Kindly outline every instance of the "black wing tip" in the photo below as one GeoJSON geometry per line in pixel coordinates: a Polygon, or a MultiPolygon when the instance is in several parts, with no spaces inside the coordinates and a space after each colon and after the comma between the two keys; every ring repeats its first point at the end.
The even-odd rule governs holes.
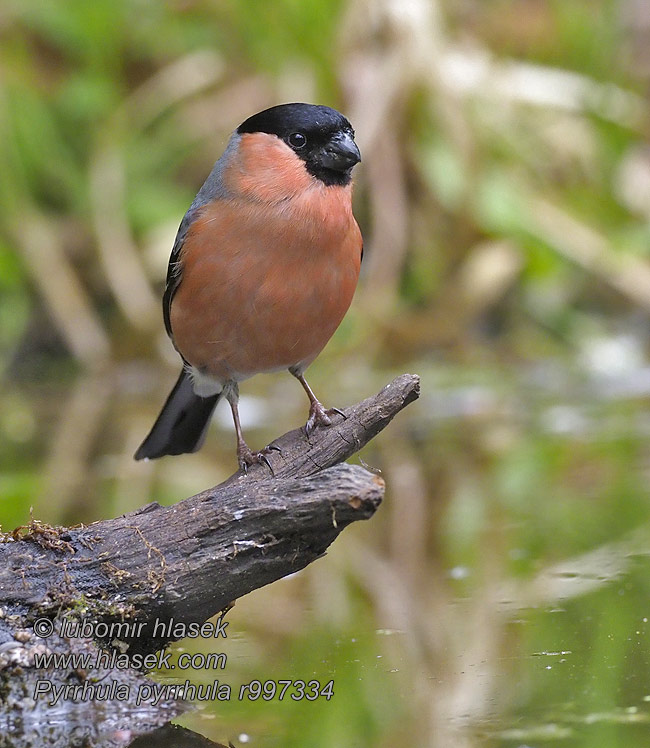
{"type": "Polygon", "coordinates": [[[147,448],[146,443],[143,443],[138,449],[135,453],[133,459],[136,461],[147,461],[165,456],[169,453],[161,450],[155,450],[147,448]]]}
{"type": "Polygon", "coordinates": [[[176,383],[149,433],[133,456],[136,461],[155,459],[169,455],[171,456],[192,453],[198,451],[204,442],[211,417],[221,393],[205,398],[194,395],[190,375],[183,369],[176,383]]]}
{"type": "Polygon", "coordinates": [[[200,449],[205,439],[203,438],[191,445],[170,443],[157,447],[149,446],[146,439],[134,454],[134,461],[147,461],[167,456],[174,456],[195,453],[200,449]]]}
{"type": "Polygon", "coordinates": [[[134,461],[139,461],[143,460],[147,461],[153,458],[153,456],[146,453],[146,450],[144,450],[142,444],[135,453],[133,457],[134,461]]]}
{"type": "Polygon", "coordinates": [[[146,439],[140,446],[134,455],[134,461],[147,461],[165,456],[170,453],[163,448],[153,448],[147,444],[148,439],[146,439]]]}

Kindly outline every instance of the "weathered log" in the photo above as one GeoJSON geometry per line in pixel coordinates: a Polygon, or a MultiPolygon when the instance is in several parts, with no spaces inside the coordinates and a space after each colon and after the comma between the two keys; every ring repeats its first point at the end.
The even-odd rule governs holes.
{"type": "Polygon", "coordinates": [[[63,652],[75,635],[65,637],[62,624],[74,617],[93,622],[100,645],[128,645],[129,655],[158,651],[172,640],[183,638],[190,624],[201,624],[244,594],[298,570],[322,555],[344,527],[357,520],[370,518],[383,499],[383,479],[359,466],[339,465],[381,431],[400,410],[419,396],[419,379],[412,375],[401,375],[374,396],[333,417],[333,425],[315,430],[308,438],[302,429],[293,430],[273,442],[281,451],[269,453],[273,475],[267,465],[254,465],[245,476],[240,471],[218,486],[166,508],[154,503],[121,517],[72,528],[52,528],[36,521],[13,533],[0,536],[0,684],[18,661],[23,668],[31,666],[29,652],[40,643],[63,652]],[[34,635],[34,621],[43,618],[56,624],[54,638],[45,640],[34,635]]]}
{"type": "Polygon", "coordinates": [[[85,527],[43,532],[0,547],[0,597],[4,606],[17,606],[38,616],[53,616],[68,608],[98,620],[115,623],[110,632],[139,650],[156,651],[169,640],[184,638],[182,623],[205,621],[242,595],[300,569],[323,554],[342,529],[355,520],[369,518],[381,501],[384,481],[358,466],[340,465],[306,478],[271,478],[233,483],[200,494],[168,508],[153,503],[140,511],[85,527]],[[153,623],[165,620],[179,623],[177,634],[153,623]],[[134,622],[133,636],[117,622],[134,622]]]}

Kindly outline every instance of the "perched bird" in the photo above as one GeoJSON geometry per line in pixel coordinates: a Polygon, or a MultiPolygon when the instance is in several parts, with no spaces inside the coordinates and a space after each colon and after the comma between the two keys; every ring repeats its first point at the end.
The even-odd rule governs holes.
{"type": "Polygon", "coordinates": [[[182,220],[170,258],[163,301],[164,326],[185,365],[153,428],[135,454],[135,460],[193,452],[201,448],[212,412],[222,395],[229,401],[236,430],[238,462],[242,468],[267,459],[264,451],[252,452],[243,438],[238,411],[238,383],[259,373],[288,369],[301,383],[310,401],[307,433],[318,425],[330,425],[330,414],[316,398],[303,375],[334,333],[351,303],[359,275],[363,241],[351,207],[351,171],[361,158],[350,123],[340,112],[325,106],[294,103],[275,106],[251,116],[238,127],[182,220]]]}

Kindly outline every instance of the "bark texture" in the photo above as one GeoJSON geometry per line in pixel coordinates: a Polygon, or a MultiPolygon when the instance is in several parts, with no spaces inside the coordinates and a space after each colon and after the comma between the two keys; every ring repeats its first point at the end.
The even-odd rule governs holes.
{"type": "Polygon", "coordinates": [[[400,410],[419,396],[419,379],[412,375],[402,375],[383,388],[378,394],[345,410],[345,416],[335,415],[331,427],[316,429],[308,438],[302,429],[293,430],[273,442],[281,451],[269,453],[273,474],[266,465],[254,465],[245,476],[240,471],[220,485],[168,507],[153,503],[127,515],[81,527],[53,528],[36,521],[0,538],[0,722],[3,686],[12,689],[10,674],[18,667],[24,672],[33,664],[33,653],[44,648],[61,652],[81,646],[78,638],[65,637],[61,622],[82,619],[105,624],[108,635],[85,642],[89,651],[99,646],[128,647],[129,654],[157,652],[171,640],[183,638],[189,624],[200,624],[226,608],[240,596],[301,569],[322,555],[342,530],[352,522],[371,517],[383,499],[384,480],[360,466],[340,464],[381,431],[400,410]],[[53,637],[42,639],[34,631],[34,621],[45,618],[55,624],[53,637]]]}

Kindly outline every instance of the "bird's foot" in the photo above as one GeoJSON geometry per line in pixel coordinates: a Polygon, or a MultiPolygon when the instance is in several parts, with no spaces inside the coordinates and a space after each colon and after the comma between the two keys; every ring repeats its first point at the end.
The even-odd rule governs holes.
{"type": "Polygon", "coordinates": [[[310,407],[309,416],[304,428],[308,437],[317,426],[330,426],[332,423],[331,415],[337,414],[346,419],[347,417],[340,409],[336,408],[327,409],[318,401],[314,401],[310,407]]]}
{"type": "Polygon", "coordinates": [[[282,453],[280,448],[274,445],[270,445],[259,451],[255,452],[250,449],[246,443],[242,441],[238,446],[237,450],[237,454],[239,466],[243,473],[247,474],[249,467],[256,464],[264,464],[269,468],[271,475],[275,475],[273,468],[267,456],[267,452],[274,451],[282,453]]]}

